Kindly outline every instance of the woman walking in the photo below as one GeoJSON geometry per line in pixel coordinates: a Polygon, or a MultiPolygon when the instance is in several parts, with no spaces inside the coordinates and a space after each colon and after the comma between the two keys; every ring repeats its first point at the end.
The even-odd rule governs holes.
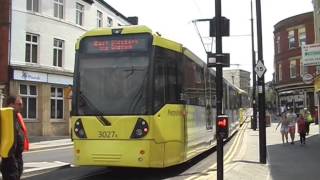
{"type": "Polygon", "coordinates": [[[300,141],[301,145],[304,144],[305,144],[306,138],[306,132],[307,122],[305,118],[304,119],[303,115],[300,114],[298,118],[297,124],[298,128],[298,132],[300,136],[300,141]]]}
{"type": "Polygon", "coordinates": [[[280,120],[276,128],[277,131],[277,129],[280,125],[281,124],[280,132],[282,137],[282,141],[284,145],[284,137],[286,141],[286,143],[288,143],[288,139],[289,125],[288,127],[289,123],[286,117],[285,113],[282,113],[280,119],[280,120]]]}

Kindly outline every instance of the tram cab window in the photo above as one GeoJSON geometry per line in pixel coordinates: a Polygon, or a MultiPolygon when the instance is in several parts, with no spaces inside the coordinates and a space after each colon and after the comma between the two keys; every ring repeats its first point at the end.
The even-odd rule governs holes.
{"type": "Polygon", "coordinates": [[[179,88],[178,87],[178,71],[177,64],[179,57],[179,56],[176,52],[158,47],[157,46],[155,50],[154,67],[154,93],[153,91],[154,97],[154,110],[155,112],[159,110],[164,104],[174,104],[178,103],[178,99],[180,92],[179,88]]]}

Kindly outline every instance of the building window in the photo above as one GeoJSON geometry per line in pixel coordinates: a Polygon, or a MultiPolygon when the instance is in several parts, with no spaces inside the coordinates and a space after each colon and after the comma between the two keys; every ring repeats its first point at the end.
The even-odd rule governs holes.
{"type": "Polygon", "coordinates": [[[84,5],[77,3],[76,4],[76,24],[80,25],[81,26],[83,25],[83,21],[84,9],[84,5]]]}
{"type": "Polygon", "coordinates": [[[19,88],[20,95],[22,99],[24,106],[24,107],[22,110],[22,114],[24,118],[29,119],[36,119],[37,109],[37,87],[34,85],[28,85],[20,84],[20,90],[19,88]]]}
{"type": "Polygon", "coordinates": [[[316,75],[320,74],[320,66],[318,64],[316,67],[316,75]]]}
{"type": "Polygon", "coordinates": [[[63,13],[64,9],[64,0],[54,0],[54,17],[56,17],[62,19],[64,18],[64,11],[63,13]]]}
{"type": "Polygon", "coordinates": [[[64,41],[59,39],[54,39],[53,56],[53,66],[62,67],[63,53],[64,41]]]}
{"type": "Polygon", "coordinates": [[[112,27],[113,25],[113,19],[111,17],[107,17],[107,27],[112,27]]]}
{"type": "Polygon", "coordinates": [[[28,0],[26,1],[27,5],[27,10],[30,11],[35,12],[39,12],[39,0],[28,0]]]}
{"type": "Polygon", "coordinates": [[[51,115],[51,119],[63,119],[63,106],[64,102],[63,97],[63,88],[59,88],[51,87],[51,115]]]}
{"type": "Polygon", "coordinates": [[[306,44],[306,35],[305,28],[300,28],[298,29],[299,37],[299,46],[302,46],[306,44]]]}
{"type": "Polygon", "coordinates": [[[38,55],[39,37],[38,35],[32,34],[27,33],[26,35],[26,39],[25,56],[25,62],[32,63],[37,63],[38,55]]]}
{"type": "Polygon", "coordinates": [[[296,76],[296,60],[291,60],[290,63],[290,78],[295,78],[296,76]]]}
{"type": "Polygon", "coordinates": [[[295,43],[294,30],[292,30],[288,32],[289,47],[289,49],[294,48],[295,47],[295,43]]]}
{"type": "Polygon", "coordinates": [[[276,53],[280,53],[280,35],[277,35],[276,38],[276,53]]]}
{"type": "Polygon", "coordinates": [[[103,25],[103,13],[99,11],[97,11],[97,27],[102,27],[103,25]]]}
{"type": "Polygon", "coordinates": [[[278,80],[281,81],[282,79],[282,66],[280,63],[278,66],[278,80]]]}
{"type": "Polygon", "coordinates": [[[300,61],[300,76],[302,77],[306,74],[308,73],[308,66],[304,66],[303,63],[302,58],[300,61]]]}

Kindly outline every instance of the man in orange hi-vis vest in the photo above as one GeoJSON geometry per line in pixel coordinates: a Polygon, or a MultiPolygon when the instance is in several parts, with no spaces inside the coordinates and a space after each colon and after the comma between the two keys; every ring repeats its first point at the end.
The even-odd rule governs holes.
{"type": "Polygon", "coordinates": [[[22,152],[25,150],[29,150],[29,141],[27,135],[27,130],[22,117],[21,113],[20,113],[23,107],[23,102],[20,96],[9,96],[7,99],[7,105],[8,107],[12,107],[14,109],[15,131],[15,139],[13,148],[10,154],[7,158],[2,158],[1,167],[1,171],[3,180],[20,180],[23,170],[23,161],[22,152]]]}

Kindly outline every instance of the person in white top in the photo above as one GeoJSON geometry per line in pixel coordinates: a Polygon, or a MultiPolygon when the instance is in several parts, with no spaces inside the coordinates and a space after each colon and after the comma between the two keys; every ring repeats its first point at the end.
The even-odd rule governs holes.
{"type": "Polygon", "coordinates": [[[294,144],[295,132],[295,128],[297,120],[297,115],[294,113],[292,108],[290,108],[289,107],[288,112],[286,115],[287,119],[289,123],[288,128],[289,126],[289,132],[291,140],[291,144],[294,144]]]}

